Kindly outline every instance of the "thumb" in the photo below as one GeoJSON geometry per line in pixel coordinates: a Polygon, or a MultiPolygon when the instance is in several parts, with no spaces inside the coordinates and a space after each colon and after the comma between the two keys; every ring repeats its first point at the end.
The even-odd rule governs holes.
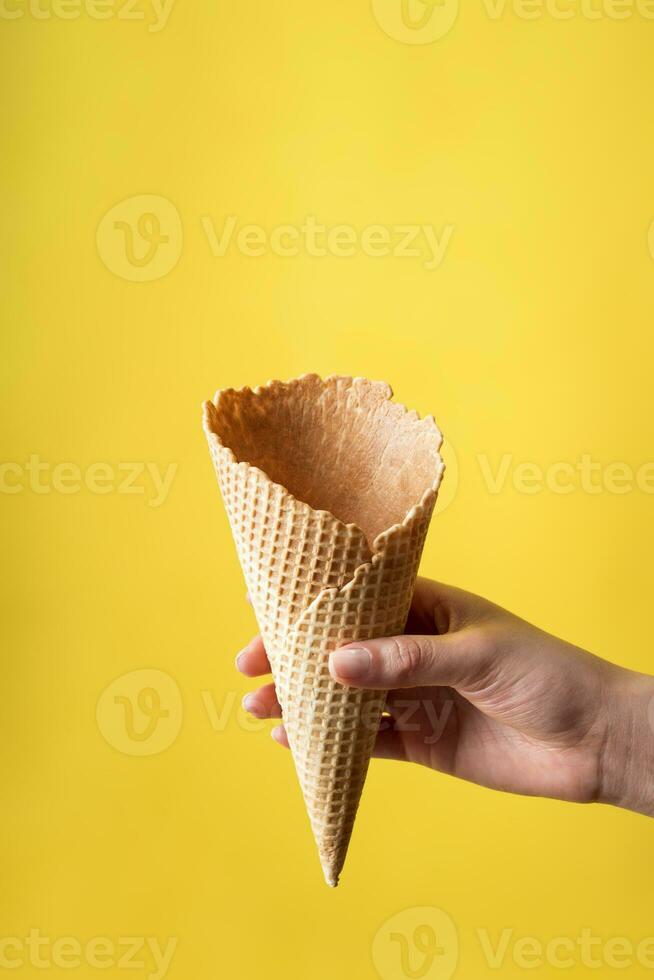
{"type": "Polygon", "coordinates": [[[424,686],[456,686],[468,683],[482,673],[489,660],[489,655],[482,645],[475,643],[472,636],[466,637],[467,630],[444,635],[400,636],[355,642],[331,653],[329,661],[329,670],[334,680],[346,686],[383,690],[424,686]]]}

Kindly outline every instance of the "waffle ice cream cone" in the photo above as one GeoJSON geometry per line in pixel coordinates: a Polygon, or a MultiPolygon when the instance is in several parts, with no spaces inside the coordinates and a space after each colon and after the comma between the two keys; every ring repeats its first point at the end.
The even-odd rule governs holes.
{"type": "Polygon", "coordinates": [[[394,402],[388,385],[359,378],[305,376],[287,383],[273,381],[264,387],[222,390],[204,406],[204,427],[250,596],[269,657],[286,730],[326,880],[336,887],[345,857],[385,699],[385,692],[348,689],[333,681],[328,670],[329,652],[348,642],[401,633],[406,622],[423,545],[444,468],[439,452],[442,437],[432,417],[420,417],[394,402]]]}

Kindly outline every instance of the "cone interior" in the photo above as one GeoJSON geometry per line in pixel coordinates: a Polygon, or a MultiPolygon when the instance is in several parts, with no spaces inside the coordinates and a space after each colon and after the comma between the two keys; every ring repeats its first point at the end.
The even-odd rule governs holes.
{"type": "Polygon", "coordinates": [[[273,481],[316,510],[326,510],[345,524],[355,524],[364,534],[372,551],[374,540],[382,532],[403,521],[410,509],[420,502],[426,489],[437,483],[442,463],[439,453],[441,436],[432,418],[421,418],[389,400],[392,394],[387,385],[362,379],[332,378],[323,381],[313,374],[286,384],[275,383],[255,391],[248,389],[222,391],[217,405],[208,404],[210,428],[237,460],[259,468],[273,481]]]}

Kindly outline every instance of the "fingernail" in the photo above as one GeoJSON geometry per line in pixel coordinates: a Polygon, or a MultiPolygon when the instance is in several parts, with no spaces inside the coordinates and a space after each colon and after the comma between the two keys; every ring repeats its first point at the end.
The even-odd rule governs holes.
{"type": "Polygon", "coordinates": [[[331,654],[330,661],[330,666],[332,673],[343,679],[352,680],[361,680],[368,674],[371,663],[371,657],[369,651],[363,648],[349,648],[331,654]]]}
{"type": "Polygon", "coordinates": [[[285,731],[283,725],[278,725],[273,728],[271,732],[271,738],[277,742],[283,745],[284,743],[284,737],[285,731]]]}
{"type": "Polygon", "coordinates": [[[242,706],[244,709],[258,718],[263,716],[263,707],[253,694],[246,694],[242,701],[242,706]]]}
{"type": "Polygon", "coordinates": [[[243,648],[237,655],[235,659],[235,664],[237,668],[237,669],[242,670],[241,665],[241,660],[244,655],[246,651],[246,648],[243,648]]]}

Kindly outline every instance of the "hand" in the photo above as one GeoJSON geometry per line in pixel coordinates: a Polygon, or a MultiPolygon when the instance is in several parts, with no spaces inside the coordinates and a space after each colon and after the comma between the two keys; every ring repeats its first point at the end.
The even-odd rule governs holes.
{"type": "MultiPolygon", "coordinates": [[[[418,763],[495,789],[580,802],[606,802],[654,815],[654,707],[654,678],[622,669],[542,631],[484,599],[458,589],[421,579],[417,583],[406,635],[352,643],[330,655],[330,672],[344,686],[389,690],[386,710],[373,755],[418,763]]],[[[245,697],[243,706],[258,717],[282,717],[272,683],[245,697]]],[[[237,658],[238,669],[250,677],[271,671],[259,636],[237,658]]],[[[288,745],[282,725],[273,730],[274,739],[288,745]]]]}

